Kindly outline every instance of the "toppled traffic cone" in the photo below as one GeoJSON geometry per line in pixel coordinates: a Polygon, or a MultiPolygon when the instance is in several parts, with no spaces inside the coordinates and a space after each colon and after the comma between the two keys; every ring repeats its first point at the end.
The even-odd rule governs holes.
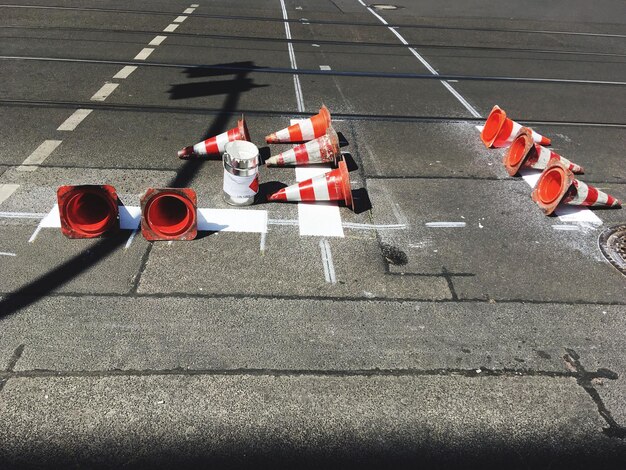
{"type": "MultiPolygon", "coordinates": [[[[522,127],[521,125],[506,116],[506,112],[497,106],[494,106],[487,119],[481,133],[481,139],[487,148],[498,147],[505,147],[509,145],[522,127]]],[[[542,145],[550,145],[551,140],[532,130],[532,136],[534,141],[542,145]]]]}
{"type": "Polygon", "coordinates": [[[269,196],[268,201],[330,201],[343,200],[348,207],[354,208],[348,168],[345,161],[340,161],[338,168],[327,173],[284,188],[269,196]]]}
{"type": "Polygon", "coordinates": [[[552,159],[540,177],[532,193],[532,198],[547,215],[552,214],[559,203],[574,205],[590,206],[621,207],[621,201],[599,190],[594,187],[576,179],[571,171],[560,163],[558,159],[552,159]]]}
{"type": "Polygon", "coordinates": [[[141,199],[141,230],[144,237],[149,241],[158,240],[193,240],[197,234],[197,199],[195,191],[191,189],[165,188],[161,189],[149,188],[141,199]]]}
{"type": "Polygon", "coordinates": [[[341,154],[338,135],[331,125],[329,126],[325,134],[322,136],[303,144],[298,145],[287,151],[271,157],[265,162],[267,166],[304,165],[323,163],[332,163],[337,167],[337,159],[341,154]]]}
{"type": "Polygon", "coordinates": [[[530,168],[544,170],[552,158],[561,162],[567,168],[575,174],[580,174],[584,173],[584,169],[580,166],[574,163],[554,152],[534,142],[531,128],[522,127],[510,146],[504,157],[503,162],[509,175],[513,176],[522,168],[530,168]]]}
{"type": "Polygon", "coordinates": [[[243,114],[238,123],[237,127],[201,142],[184,148],[178,152],[178,156],[183,159],[192,158],[196,158],[199,156],[221,156],[224,151],[224,145],[231,141],[239,140],[250,141],[249,133],[243,114]]]}
{"type": "Polygon", "coordinates": [[[324,104],[318,114],[310,118],[301,120],[297,123],[267,136],[265,139],[267,143],[290,143],[305,142],[322,136],[331,124],[331,117],[330,113],[324,104]]]}
{"type": "Polygon", "coordinates": [[[118,197],[114,187],[107,185],[80,185],[76,186],[60,186],[57,191],[57,196],[62,233],[69,238],[94,238],[119,230],[119,218],[118,197]]]}

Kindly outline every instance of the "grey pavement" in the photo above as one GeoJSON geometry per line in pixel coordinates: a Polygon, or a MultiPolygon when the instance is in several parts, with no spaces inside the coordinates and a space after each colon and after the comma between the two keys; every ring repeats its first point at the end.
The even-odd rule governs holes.
{"type": "Polygon", "coordinates": [[[406,2],[395,9],[369,9],[358,0],[286,0],[282,0],[189,2],[175,1],[22,0],[0,8],[0,468],[13,468],[617,468],[626,467],[626,363],[622,355],[626,332],[626,278],[605,260],[598,246],[599,235],[610,226],[626,223],[625,210],[594,210],[595,224],[544,216],[530,198],[531,187],[520,177],[509,178],[501,162],[505,151],[485,149],[476,130],[496,103],[516,120],[552,138],[554,151],[585,167],[582,180],[625,200],[624,145],[626,141],[626,15],[620,1],[582,2],[406,2]],[[124,205],[136,206],[147,187],[193,187],[201,208],[230,209],[222,197],[222,167],[219,158],[185,163],[175,151],[233,127],[243,112],[263,158],[290,147],[264,144],[264,136],[289,124],[289,120],[314,115],[323,103],[329,107],[349,165],[357,209],[337,208],[344,237],[299,235],[310,214],[296,204],[266,203],[269,191],[297,180],[294,168],[262,168],[260,197],[248,210],[267,211],[268,233],[204,232],[193,242],[149,242],[129,231],[98,240],[69,240],[56,229],[37,227],[56,201],[56,188],[69,184],[112,184],[124,205]],[[20,165],[46,140],[62,142],[39,164],[26,172],[20,165]],[[93,111],[72,130],[57,130],[78,108],[93,111]],[[99,102],[91,99],[106,83],[118,86],[99,102]],[[145,59],[134,58],[145,48],[153,49],[145,59]]]}

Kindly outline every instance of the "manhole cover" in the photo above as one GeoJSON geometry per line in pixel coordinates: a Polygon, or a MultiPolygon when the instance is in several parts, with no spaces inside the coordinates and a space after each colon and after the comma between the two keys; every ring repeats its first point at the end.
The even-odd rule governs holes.
{"type": "Polygon", "coordinates": [[[399,6],[390,4],[370,4],[369,7],[374,9],[377,10],[396,10],[403,7],[399,6]]]}
{"type": "Polygon", "coordinates": [[[626,224],[621,224],[607,229],[600,234],[599,239],[599,246],[601,251],[611,264],[617,268],[622,274],[626,275],[626,224]]]}

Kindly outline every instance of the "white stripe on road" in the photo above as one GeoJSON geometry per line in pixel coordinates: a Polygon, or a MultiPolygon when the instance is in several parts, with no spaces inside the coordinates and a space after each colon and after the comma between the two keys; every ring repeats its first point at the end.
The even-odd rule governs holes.
{"type": "Polygon", "coordinates": [[[137,69],[137,66],[125,66],[113,76],[113,79],[126,79],[132,73],[137,69]]]}
{"type": "Polygon", "coordinates": [[[167,32],[173,32],[177,29],[179,25],[177,24],[170,24],[162,31],[167,32]]]}
{"type": "Polygon", "coordinates": [[[183,11],[184,14],[190,14],[194,12],[195,10],[195,8],[188,8],[183,11]]]}
{"type": "Polygon", "coordinates": [[[132,231],[125,245],[124,250],[127,250],[131,245],[134,239],[139,231],[139,229],[136,229],[132,231]]]}
{"type": "Polygon", "coordinates": [[[1,204],[9,198],[20,186],[19,184],[0,184],[0,204],[1,204]]]}
{"type": "Polygon", "coordinates": [[[187,16],[178,16],[175,20],[174,18],[174,23],[180,23],[184,22],[187,18],[187,16]]]}
{"type": "MultiPolygon", "coordinates": [[[[284,0],[280,0],[281,6],[284,22],[286,37],[288,39],[288,43],[287,43],[290,61],[291,65],[294,70],[297,70],[297,65],[296,61],[295,54],[291,40],[292,39],[289,25],[287,11],[285,5],[284,0]]],[[[301,86],[298,74],[293,75],[295,94],[296,94],[297,108],[298,112],[304,112],[305,110],[302,91],[301,86]]]]}
{"type": "Polygon", "coordinates": [[[42,213],[16,212],[0,212],[0,218],[19,219],[33,219],[40,220],[48,214],[42,213]]]}
{"type": "Polygon", "coordinates": [[[146,60],[155,49],[153,48],[144,48],[135,56],[134,60],[146,60]]]}
{"type": "Polygon", "coordinates": [[[330,71],[331,69],[331,67],[327,65],[321,65],[319,66],[320,70],[325,71],[330,71]]]}
{"type": "Polygon", "coordinates": [[[326,282],[334,284],[337,282],[335,272],[333,260],[329,242],[325,239],[321,239],[319,243],[321,254],[322,261],[324,272],[326,282]]]}
{"type": "Polygon", "coordinates": [[[0,256],[5,256],[16,257],[16,254],[15,253],[5,252],[0,252],[0,256]]]}
{"type": "Polygon", "coordinates": [[[77,109],[74,113],[63,122],[57,129],[57,131],[71,131],[75,130],[78,125],[94,110],[90,109],[77,109]]]}
{"type": "Polygon", "coordinates": [[[190,7],[194,8],[198,8],[199,6],[199,4],[191,4],[190,7]]]}
{"type": "Polygon", "coordinates": [[[428,227],[435,228],[456,228],[465,227],[467,223],[463,222],[429,222],[424,224],[428,227]]]}
{"type": "Polygon", "coordinates": [[[105,101],[110,94],[118,87],[118,83],[106,83],[91,97],[91,101],[105,101]]]}
{"type": "Polygon", "coordinates": [[[158,46],[168,37],[166,36],[159,35],[154,38],[151,41],[148,45],[153,46],[158,46]]]}
{"type": "Polygon", "coordinates": [[[61,140],[45,140],[40,146],[27,157],[21,165],[17,167],[17,171],[35,171],[37,168],[62,142],[61,140]]]}

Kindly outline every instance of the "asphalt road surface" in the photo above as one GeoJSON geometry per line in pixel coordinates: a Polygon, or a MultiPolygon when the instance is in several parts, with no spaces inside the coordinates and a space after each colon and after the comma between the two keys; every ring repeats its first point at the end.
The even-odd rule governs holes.
{"type": "Polygon", "coordinates": [[[30,0],[0,7],[0,468],[81,467],[352,468],[626,468],[626,279],[601,254],[597,239],[607,227],[626,222],[625,210],[586,210],[558,217],[545,217],[532,200],[526,179],[509,177],[501,162],[504,151],[484,148],[477,129],[496,103],[515,119],[552,138],[554,150],[587,169],[582,180],[626,200],[626,9],[622,1],[404,1],[397,10],[370,8],[359,0],[154,1],[30,0]],[[136,206],[147,187],[193,187],[201,208],[224,209],[220,160],[179,161],[176,150],[232,128],[242,112],[263,158],[289,147],[264,144],[263,136],[317,112],[323,103],[330,109],[350,168],[357,208],[268,203],[263,198],[274,189],[302,178],[303,170],[288,168],[262,169],[259,203],[234,213],[241,226],[202,234],[195,242],[149,242],[130,230],[102,240],[69,240],[55,228],[40,228],[41,220],[55,205],[57,187],[69,184],[113,184],[125,205],[136,206]],[[267,232],[246,227],[252,216],[263,218],[267,232]]]}

